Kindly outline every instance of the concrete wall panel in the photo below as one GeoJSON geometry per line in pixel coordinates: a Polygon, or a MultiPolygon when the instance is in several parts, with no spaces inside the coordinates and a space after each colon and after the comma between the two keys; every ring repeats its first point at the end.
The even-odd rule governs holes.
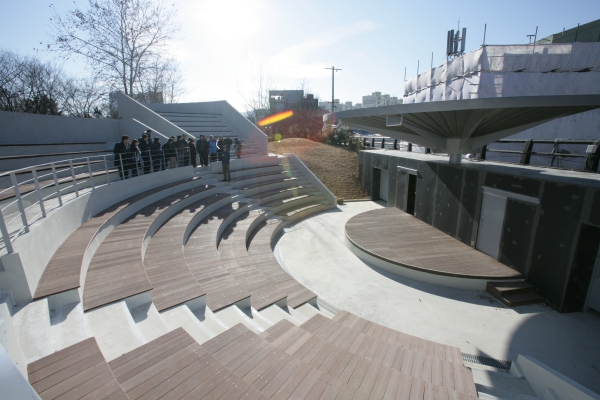
{"type": "Polygon", "coordinates": [[[464,172],[464,180],[462,193],[462,197],[460,203],[460,216],[458,222],[457,239],[468,245],[471,245],[472,237],[473,225],[475,222],[475,214],[478,192],[480,189],[478,184],[479,176],[479,171],[469,169],[464,172]]]}
{"type": "Polygon", "coordinates": [[[506,175],[502,175],[495,173],[488,173],[485,180],[485,186],[487,186],[507,191],[534,197],[539,197],[539,189],[541,185],[541,182],[536,180],[530,179],[520,178],[516,176],[506,175]]]}
{"type": "Polygon", "coordinates": [[[552,305],[559,308],[562,306],[564,286],[570,262],[571,249],[575,238],[578,234],[578,225],[582,210],[585,191],[583,187],[571,185],[564,185],[552,182],[546,182],[544,186],[544,193],[540,203],[541,210],[536,235],[533,246],[533,250],[530,270],[527,278],[531,283],[539,288],[540,293],[548,299],[552,305]]]}
{"type": "Polygon", "coordinates": [[[534,205],[518,201],[508,198],[507,201],[505,219],[499,253],[499,261],[506,265],[524,274],[526,268],[531,236],[536,208],[534,205]]]}
{"type": "Polygon", "coordinates": [[[438,165],[437,172],[437,188],[435,196],[435,212],[434,227],[451,236],[455,236],[458,218],[458,211],[460,203],[461,189],[463,174],[463,170],[459,168],[453,167],[446,165],[438,165]]]}
{"type": "Polygon", "coordinates": [[[419,162],[417,170],[418,172],[417,181],[415,213],[416,217],[432,225],[434,219],[435,187],[437,176],[437,171],[438,163],[419,162]]]}

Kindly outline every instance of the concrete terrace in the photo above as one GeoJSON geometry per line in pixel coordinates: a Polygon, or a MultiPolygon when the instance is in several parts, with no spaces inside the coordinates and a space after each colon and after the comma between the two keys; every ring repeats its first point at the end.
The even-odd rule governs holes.
{"type": "MultiPolygon", "coordinates": [[[[344,236],[346,222],[354,216],[364,212],[383,208],[383,203],[365,201],[349,203],[298,223],[287,229],[275,248],[275,254],[284,269],[323,300],[338,308],[346,310],[364,318],[403,332],[441,343],[458,347],[465,353],[503,360],[514,360],[518,354],[530,355],[595,392],[600,392],[600,344],[598,337],[600,317],[587,313],[559,313],[544,305],[532,305],[508,308],[484,291],[461,290],[428,284],[397,276],[375,268],[358,259],[345,245],[344,236]]],[[[474,369],[475,382],[480,383],[491,378],[482,371],[474,369]]]]}

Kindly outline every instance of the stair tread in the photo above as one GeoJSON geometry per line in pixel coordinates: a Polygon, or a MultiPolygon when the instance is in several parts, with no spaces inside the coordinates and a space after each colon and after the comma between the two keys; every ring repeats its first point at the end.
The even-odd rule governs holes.
{"type": "Polygon", "coordinates": [[[532,291],[528,291],[526,292],[522,292],[504,293],[502,297],[507,300],[511,302],[520,302],[525,301],[538,300],[538,299],[543,301],[544,297],[537,293],[532,291]]]}
{"type": "Polygon", "coordinates": [[[513,281],[511,282],[488,282],[488,284],[492,286],[500,292],[505,292],[515,290],[528,289],[530,288],[533,289],[536,287],[525,281],[513,281]]]}

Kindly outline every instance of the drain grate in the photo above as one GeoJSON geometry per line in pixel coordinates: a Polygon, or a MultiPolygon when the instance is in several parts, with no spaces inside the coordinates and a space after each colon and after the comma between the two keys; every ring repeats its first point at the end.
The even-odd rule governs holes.
{"type": "Polygon", "coordinates": [[[512,363],[511,361],[506,361],[494,359],[489,357],[472,355],[471,354],[461,353],[462,355],[463,361],[475,364],[479,364],[488,366],[500,369],[510,370],[512,363]]]}

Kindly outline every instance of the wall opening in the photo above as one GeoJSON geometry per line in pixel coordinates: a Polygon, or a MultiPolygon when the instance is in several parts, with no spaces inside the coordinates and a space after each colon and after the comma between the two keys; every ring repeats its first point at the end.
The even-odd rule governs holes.
{"type": "Polygon", "coordinates": [[[412,215],[415,215],[416,191],[417,183],[417,176],[414,174],[408,174],[408,186],[407,191],[406,212],[412,215]]]}
{"type": "MultiPolygon", "coordinates": [[[[563,309],[564,312],[578,312],[584,309],[588,291],[592,278],[600,244],[600,228],[582,223],[580,231],[578,242],[564,298],[563,309]]],[[[599,296],[589,296],[593,304],[592,308],[600,307],[600,304],[596,304],[596,300],[599,296]]],[[[593,285],[592,292],[598,291],[597,285],[593,285]]]]}
{"type": "Polygon", "coordinates": [[[375,168],[373,168],[372,183],[371,199],[374,201],[380,200],[380,196],[381,174],[381,169],[375,168]]]}
{"type": "Polygon", "coordinates": [[[389,183],[389,172],[386,170],[381,169],[383,170],[380,170],[380,185],[379,196],[381,200],[388,201],[389,183]]]}

